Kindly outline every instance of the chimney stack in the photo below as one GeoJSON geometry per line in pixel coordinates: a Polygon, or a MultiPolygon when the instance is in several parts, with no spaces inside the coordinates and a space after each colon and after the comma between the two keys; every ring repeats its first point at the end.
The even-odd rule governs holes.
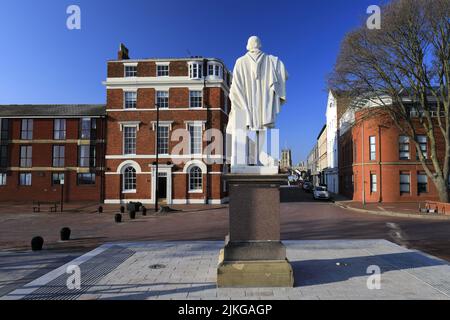
{"type": "Polygon", "coordinates": [[[129,51],[127,47],[122,43],[121,42],[118,54],[118,60],[128,60],[129,58],[129,51]]]}

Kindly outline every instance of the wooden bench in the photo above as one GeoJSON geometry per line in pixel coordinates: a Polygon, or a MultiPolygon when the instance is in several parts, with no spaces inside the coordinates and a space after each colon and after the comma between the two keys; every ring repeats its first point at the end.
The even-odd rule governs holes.
{"type": "Polygon", "coordinates": [[[33,212],[40,212],[41,210],[41,206],[48,205],[49,205],[49,208],[50,212],[57,212],[58,208],[58,202],[50,202],[38,201],[34,201],[33,204],[33,212]]]}

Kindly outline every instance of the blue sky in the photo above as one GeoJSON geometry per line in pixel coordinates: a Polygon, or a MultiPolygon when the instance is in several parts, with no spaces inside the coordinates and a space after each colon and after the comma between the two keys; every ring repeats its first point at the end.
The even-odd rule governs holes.
{"type": "Polygon", "coordinates": [[[325,121],[326,96],[326,76],[333,69],[340,43],[347,32],[365,21],[367,17],[366,10],[369,5],[380,4],[382,0],[282,0],[272,1],[250,0],[193,0],[189,1],[161,0],[130,0],[126,1],[108,0],[71,1],[59,0],[24,1],[20,0],[8,1],[0,0],[0,104],[43,103],[105,103],[105,89],[101,83],[106,77],[106,60],[115,59],[120,41],[129,46],[131,58],[170,57],[180,57],[198,55],[221,58],[231,70],[237,57],[245,53],[246,41],[250,35],[258,35],[262,40],[264,51],[279,56],[284,62],[290,75],[287,91],[288,101],[278,119],[282,147],[286,146],[292,148],[295,163],[305,159],[325,121]],[[81,30],[67,30],[66,25],[66,9],[71,3],[81,7],[81,30]]]}

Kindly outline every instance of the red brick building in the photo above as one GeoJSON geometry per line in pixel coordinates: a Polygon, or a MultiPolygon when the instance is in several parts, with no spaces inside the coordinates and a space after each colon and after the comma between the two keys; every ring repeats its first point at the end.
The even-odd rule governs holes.
{"type": "Polygon", "coordinates": [[[0,105],[0,201],[61,201],[61,180],[64,184],[63,197],[64,201],[103,201],[104,177],[105,121],[105,105],[0,105]]]}
{"type": "MultiPolygon", "coordinates": [[[[413,202],[429,200],[439,200],[434,184],[426,175],[418,158],[416,148],[411,140],[400,132],[387,114],[378,108],[365,108],[356,112],[349,108],[341,119],[339,145],[339,171],[340,193],[356,201],[372,202],[413,202]]],[[[416,128],[421,150],[426,158],[430,158],[429,142],[425,134],[418,124],[416,128]]],[[[444,142],[437,140],[438,145],[444,142]]],[[[438,154],[439,158],[444,155],[438,154]]]]}
{"type": "Polygon", "coordinates": [[[158,198],[169,204],[212,203],[224,203],[227,199],[227,191],[222,175],[228,170],[224,162],[224,142],[222,150],[209,154],[205,149],[208,144],[206,132],[210,129],[217,129],[221,136],[213,136],[216,142],[222,140],[228,119],[229,105],[228,98],[231,76],[223,62],[215,58],[147,59],[132,60],[128,58],[127,49],[122,47],[117,60],[109,61],[107,65],[107,78],[104,83],[107,91],[107,130],[105,203],[122,203],[134,200],[144,203],[154,203],[156,197],[155,190],[158,183],[158,198]],[[156,129],[157,111],[156,104],[160,108],[159,141],[156,143],[156,129]],[[157,148],[159,157],[158,166],[158,180],[155,173],[157,148]],[[180,140],[186,143],[183,152],[178,152],[180,140]]]}

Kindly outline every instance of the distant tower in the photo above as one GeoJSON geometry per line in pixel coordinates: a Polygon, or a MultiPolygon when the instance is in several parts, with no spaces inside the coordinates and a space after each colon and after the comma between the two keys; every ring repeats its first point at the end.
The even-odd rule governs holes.
{"type": "Polygon", "coordinates": [[[289,149],[283,149],[281,155],[280,165],[280,169],[285,170],[292,168],[292,163],[291,150],[289,149]]]}

